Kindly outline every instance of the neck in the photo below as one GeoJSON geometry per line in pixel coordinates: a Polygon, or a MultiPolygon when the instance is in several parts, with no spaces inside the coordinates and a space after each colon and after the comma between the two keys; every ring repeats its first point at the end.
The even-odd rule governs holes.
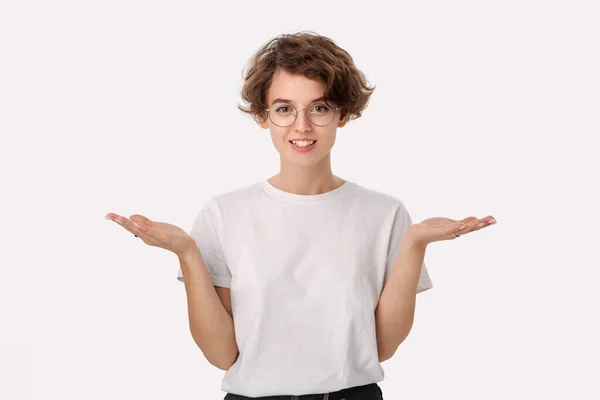
{"type": "Polygon", "coordinates": [[[275,187],[286,192],[303,195],[313,195],[326,193],[339,187],[346,181],[332,174],[331,165],[328,158],[320,165],[316,165],[309,167],[301,167],[281,162],[281,169],[279,173],[268,179],[269,183],[275,187]]]}

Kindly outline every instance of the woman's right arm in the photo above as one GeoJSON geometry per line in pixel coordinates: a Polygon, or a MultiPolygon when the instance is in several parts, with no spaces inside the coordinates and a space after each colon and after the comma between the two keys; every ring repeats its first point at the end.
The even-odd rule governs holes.
{"type": "Polygon", "coordinates": [[[187,296],[189,323],[192,337],[210,363],[220,369],[227,370],[233,365],[239,353],[235,336],[234,325],[231,310],[231,302],[228,289],[220,288],[218,293],[214,286],[195,240],[182,229],[174,225],[163,222],[153,221],[139,214],[132,215],[128,218],[114,213],[107,213],[106,218],[116,222],[149,245],[162,248],[175,253],[179,259],[187,296]]]}
{"type": "MultiPolygon", "coordinates": [[[[239,352],[235,336],[234,324],[232,316],[226,308],[226,303],[230,308],[230,299],[222,301],[212,282],[202,258],[199,248],[195,245],[178,257],[180,262],[187,298],[189,325],[193,339],[209,362],[216,367],[223,370],[228,370],[238,357],[239,352]]],[[[228,291],[221,290],[221,296],[228,291]]]]}

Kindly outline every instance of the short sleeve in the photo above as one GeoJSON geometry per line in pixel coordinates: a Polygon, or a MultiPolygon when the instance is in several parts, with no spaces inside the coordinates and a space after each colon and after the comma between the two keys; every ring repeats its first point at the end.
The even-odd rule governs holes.
{"type": "MultiPolygon", "coordinates": [[[[413,224],[411,216],[402,202],[396,210],[390,236],[384,280],[384,286],[387,281],[392,269],[400,248],[400,245],[406,234],[409,226],[413,224]]],[[[432,288],[433,286],[426,267],[425,262],[423,262],[420,277],[417,288],[417,293],[419,293],[432,288]]]]}
{"type": "MultiPolygon", "coordinates": [[[[220,213],[216,211],[218,206],[214,198],[205,203],[198,215],[189,233],[196,243],[200,251],[203,260],[206,266],[214,286],[230,288],[232,276],[223,258],[218,232],[218,226],[214,223],[220,213]]],[[[182,271],[180,266],[177,275],[177,280],[184,282],[182,271]]]]}

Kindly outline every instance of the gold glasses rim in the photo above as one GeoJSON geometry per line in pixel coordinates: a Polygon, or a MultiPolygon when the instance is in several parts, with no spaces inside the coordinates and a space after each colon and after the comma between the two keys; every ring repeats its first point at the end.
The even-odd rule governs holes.
{"type": "MultiPolygon", "coordinates": [[[[274,103],[268,108],[263,109],[267,112],[268,117],[274,125],[281,127],[286,127],[291,125],[295,122],[300,111],[306,111],[310,109],[315,106],[326,104],[326,102],[316,102],[303,109],[297,109],[292,103],[286,102],[281,102],[277,103],[274,103]],[[284,104],[293,107],[296,111],[294,116],[294,120],[287,125],[279,125],[275,123],[271,117],[270,111],[275,104],[284,104]]],[[[307,118],[311,124],[322,127],[331,124],[335,118],[335,113],[341,108],[338,106],[332,107],[334,114],[333,118],[327,124],[321,125],[314,123],[310,118],[310,117],[307,111],[306,113],[307,118]]]]}

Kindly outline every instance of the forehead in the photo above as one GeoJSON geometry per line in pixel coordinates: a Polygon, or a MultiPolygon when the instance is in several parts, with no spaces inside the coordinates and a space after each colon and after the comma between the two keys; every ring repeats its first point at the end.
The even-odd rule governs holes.
{"type": "Polygon", "coordinates": [[[307,104],[314,100],[323,96],[326,88],[324,83],[310,79],[302,75],[292,74],[282,69],[278,69],[273,76],[272,82],[267,94],[267,101],[270,105],[273,100],[279,98],[288,99],[297,104],[307,104]]]}

